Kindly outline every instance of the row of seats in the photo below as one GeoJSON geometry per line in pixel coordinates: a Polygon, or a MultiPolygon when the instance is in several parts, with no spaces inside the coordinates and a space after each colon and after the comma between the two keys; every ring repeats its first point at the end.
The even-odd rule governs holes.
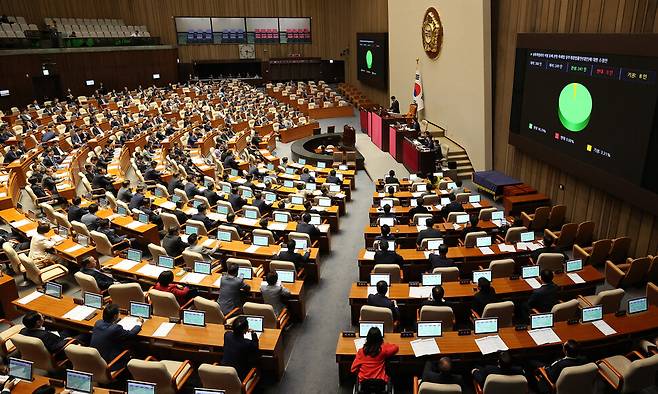
{"type": "Polygon", "coordinates": [[[39,31],[38,27],[34,24],[28,24],[23,22],[17,23],[0,23],[0,37],[12,37],[23,38],[27,35],[24,34],[29,31],[39,31]]]}

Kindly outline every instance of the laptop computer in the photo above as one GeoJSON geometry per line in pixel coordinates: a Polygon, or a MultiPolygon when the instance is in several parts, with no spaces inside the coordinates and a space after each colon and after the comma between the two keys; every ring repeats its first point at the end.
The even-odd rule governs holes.
{"type": "Polygon", "coordinates": [[[419,338],[430,337],[442,337],[442,322],[438,321],[424,321],[417,323],[417,335],[419,338]]]}
{"type": "Polygon", "coordinates": [[[85,372],[68,369],[67,368],[66,373],[65,388],[69,390],[73,393],[91,393],[93,390],[93,374],[85,372]]]}
{"type": "Polygon", "coordinates": [[[498,318],[484,318],[482,319],[475,319],[474,324],[474,333],[477,335],[483,334],[498,333],[498,318]]]}
{"type": "Polygon", "coordinates": [[[183,309],[182,314],[182,324],[200,327],[205,327],[205,311],[183,309]]]}

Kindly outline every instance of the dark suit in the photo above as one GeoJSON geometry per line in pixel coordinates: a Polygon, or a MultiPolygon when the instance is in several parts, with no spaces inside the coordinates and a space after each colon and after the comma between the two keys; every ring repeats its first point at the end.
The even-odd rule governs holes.
{"type": "Polygon", "coordinates": [[[398,100],[393,100],[390,108],[390,112],[396,113],[400,113],[400,106],[398,100]]]}
{"type": "Polygon", "coordinates": [[[4,163],[7,164],[12,162],[18,159],[19,158],[18,153],[17,151],[13,150],[9,150],[5,156],[4,159],[4,163]]]}
{"type": "Polygon", "coordinates": [[[162,246],[166,251],[169,256],[173,257],[180,256],[182,253],[189,245],[181,240],[180,236],[176,235],[166,235],[162,240],[162,246]]]}
{"type": "Polygon", "coordinates": [[[224,335],[223,355],[221,361],[222,366],[230,366],[235,368],[240,379],[244,379],[252,367],[256,367],[259,356],[259,344],[257,334],[252,332],[252,340],[246,339],[242,336],[235,335],[232,331],[227,331],[224,335]]]}
{"type": "Polygon", "coordinates": [[[441,215],[443,218],[447,218],[448,214],[452,212],[459,212],[463,210],[463,208],[461,204],[456,201],[452,201],[451,203],[445,206],[441,209],[441,215]]]}
{"type": "Polygon", "coordinates": [[[289,261],[294,263],[296,268],[298,271],[304,267],[304,265],[308,263],[310,252],[308,252],[304,255],[294,252],[290,252],[287,250],[281,250],[277,256],[276,255],[276,260],[289,261]]]}
{"type": "Polygon", "coordinates": [[[471,309],[472,309],[480,315],[482,315],[485,306],[490,303],[497,302],[497,297],[493,288],[491,288],[491,294],[486,294],[479,291],[474,295],[471,305],[471,309]]]}
{"type": "Polygon", "coordinates": [[[211,206],[215,206],[220,199],[220,196],[214,191],[207,189],[203,191],[203,195],[208,201],[211,206]]]}
{"type": "Polygon", "coordinates": [[[387,296],[379,294],[370,294],[367,301],[367,305],[388,308],[392,311],[393,319],[397,321],[399,318],[399,310],[392,300],[390,300],[387,296]]]}
{"type": "Polygon", "coordinates": [[[529,310],[535,308],[541,312],[549,312],[554,305],[558,303],[558,293],[559,291],[558,286],[553,283],[542,284],[540,288],[533,290],[533,291],[526,304],[529,310]]]}
{"type": "Polygon", "coordinates": [[[388,250],[384,251],[375,251],[374,262],[376,264],[397,264],[401,266],[404,262],[403,258],[398,254],[395,251],[388,250]]]}
{"type": "Polygon", "coordinates": [[[98,231],[106,236],[111,244],[115,245],[121,242],[125,239],[125,236],[121,236],[116,234],[112,228],[100,228],[102,229],[98,229],[98,231]]]}
{"type": "Polygon", "coordinates": [[[67,214],[69,222],[74,221],[81,221],[82,216],[87,213],[88,213],[88,209],[82,208],[76,205],[71,205],[68,210],[68,214],[67,214]]]}
{"type": "Polygon", "coordinates": [[[230,194],[228,200],[228,201],[231,205],[234,211],[236,211],[242,208],[247,202],[247,201],[243,199],[240,195],[236,194],[230,194]]]}
{"type": "Polygon", "coordinates": [[[416,244],[420,246],[424,238],[442,238],[442,234],[438,229],[432,228],[427,228],[425,229],[420,231],[417,237],[416,244]]]}
{"type": "Polygon", "coordinates": [[[523,375],[524,371],[522,367],[513,365],[509,368],[504,369],[496,365],[494,366],[486,366],[475,370],[473,374],[473,378],[482,386],[486,380],[487,376],[492,374],[512,376],[513,375],[523,375]]]}
{"type": "Polygon", "coordinates": [[[584,365],[587,361],[583,358],[579,357],[577,358],[565,357],[554,362],[549,366],[545,368],[548,375],[552,382],[555,383],[559,377],[563,369],[568,367],[584,365]]]}
{"type": "Polygon", "coordinates": [[[422,381],[439,384],[456,384],[461,386],[463,384],[463,380],[461,376],[450,373],[446,373],[439,371],[437,361],[433,360],[428,360],[425,364],[422,376],[422,381]]]}
{"type": "Polygon", "coordinates": [[[121,187],[119,190],[117,195],[117,199],[126,203],[130,203],[131,200],[133,196],[133,194],[130,189],[131,188],[127,188],[121,187]]]}
{"type": "Polygon", "coordinates": [[[188,218],[186,214],[181,210],[180,209],[176,209],[173,213],[176,217],[179,223],[179,224],[183,225],[187,220],[188,218]]]}
{"type": "Polygon", "coordinates": [[[437,254],[430,254],[429,261],[430,264],[432,269],[441,267],[442,268],[455,266],[455,264],[453,260],[452,259],[444,258],[437,254]]]}
{"type": "Polygon", "coordinates": [[[259,200],[254,199],[252,202],[252,205],[258,208],[261,215],[268,213],[271,211],[271,207],[263,200],[261,199],[257,199],[259,200]]]}
{"type": "Polygon", "coordinates": [[[415,214],[428,213],[429,213],[429,211],[424,205],[420,205],[418,206],[412,207],[409,212],[409,218],[412,219],[415,214]]]}
{"type": "Polygon", "coordinates": [[[91,276],[95,279],[98,286],[101,290],[106,290],[114,283],[114,279],[98,270],[94,269],[82,268],[80,272],[91,276]]]}
{"type": "Polygon", "coordinates": [[[96,189],[97,188],[101,188],[106,190],[107,191],[114,192],[114,188],[113,183],[108,177],[100,174],[95,174],[92,180],[92,187],[96,189]]]}
{"type": "Polygon", "coordinates": [[[142,206],[145,199],[144,195],[140,193],[134,193],[129,203],[129,207],[131,210],[142,206]]]}
{"type": "Polygon", "coordinates": [[[215,227],[216,227],[217,223],[211,219],[206,216],[206,215],[201,213],[197,213],[197,214],[191,216],[191,219],[194,220],[198,221],[203,222],[204,226],[205,226],[206,230],[209,230],[215,227]]]}
{"type": "Polygon", "coordinates": [[[333,176],[329,175],[326,179],[326,183],[328,183],[337,184],[339,185],[343,182],[337,176],[333,176]]]}
{"type": "Polygon", "coordinates": [[[171,195],[175,194],[174,189],[179,189],[184,190],[185,185],[183,183],[179,178],[174,178],[172,177],[167,186],[168,193],[171,195]]]}
{"type": "Polygon", "coordinates": [[[320,237],[321,233],[319,229],[316,226],[309,223],[301,222],[299,222],[296,227],[296,232],[305,233],[309,235],[312,239],[316,239],[320,237]]]}
{"type": "Polygon", "coordinates": [[[385,184],[398,184],[400,183],[398,179],[399,178],[389,176],[388,175],[385,179],[385,184]]]}
{"type": "Polygon", "coordinates": [[[193,196],[198,195],[201,193],[194,183],[192,182],[187,182],[184,187],[184,190],[188,198],[193,198],[193,196]]]}
{"type": "Polygon", "coordinates": [[[29,329],[25,326],[20,332],[21,335],[37,338],[41,340],[48,351],[48,352],[52,354],[57,352],[62,349],[65,345],[67,341],[66,339],[61,337],[54,333],[43,329],[29,329]]]}
{"type": "MultiPolygon", "coordinates": [[[[97,349],[103,359],[108,363],[118,356],[125,348],[128,341],[136,337],[141,330],[141,325],[137,325],[129,331],[125,329],[118,324],[114,323],[109,323],[103,320],[100,320],[96,322],[92,331],[90,346],[97,349]]],[[[120,365],[117,368],[124,366],[120,365]]]]}
{"type": "Polygon", "coordinates": [[[154,168],[150,168],[145,172],[144,177],[146,181],[154,181],[160,183],[164,182],[162,180],[161,173],[155,169],[154,168]]]}

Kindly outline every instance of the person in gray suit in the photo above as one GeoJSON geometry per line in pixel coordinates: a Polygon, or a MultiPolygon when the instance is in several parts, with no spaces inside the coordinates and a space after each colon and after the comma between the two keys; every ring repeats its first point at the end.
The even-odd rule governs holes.
{"type": "Polygon", "coordinates": [[[264,302],[272,306],[276,316],[280,316],[279,315],[285,306],[285,302],[290,296],[290,291],[286,288],[277,284],[278,280],[278,274],[274,271],[270,271],[266,277],[267,284],[261,287],[261,292],[264,302]]]}
{"type": "Polygon", "coordinates": [[[186,251],[191,252],[198,253],[202,255],[204,261],[211,262],[213,259],[213,255],[218,251],[218,247],[211,249],[204,247],[202,244],[198,243],[198,234],[192,234],[188,236],[188,242],[189,246],[186,249],[186,251]]]}
{"type": "Polygon", "coordinates": [[[237,276],[238,272],[238,264],[232,264],[228,267],[227,274],[222,276],[220,284],[220,289],[219,296],[217,301],[223,314],[227,314],[236,307],[241,307],[243,303],[242,298],[243,295],[248,295],[250,291],[250,286],[246,283],[245,283],[243,278],[237,276]]]}

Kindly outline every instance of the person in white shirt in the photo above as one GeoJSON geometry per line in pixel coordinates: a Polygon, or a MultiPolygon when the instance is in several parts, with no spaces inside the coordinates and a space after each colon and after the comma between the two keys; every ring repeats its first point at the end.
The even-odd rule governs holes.
{"type": "Polygon", "coordinates": [[[36,234],[31,238],[30,244],[30,248],[28,256],[31,259],[39,266],[47,265],[47,261],[56,261],[59,259],[49,251],[59,243],[52,240],[46,235],[50,230],[50,226],[45,223],[39,223],[36,234]]]}

